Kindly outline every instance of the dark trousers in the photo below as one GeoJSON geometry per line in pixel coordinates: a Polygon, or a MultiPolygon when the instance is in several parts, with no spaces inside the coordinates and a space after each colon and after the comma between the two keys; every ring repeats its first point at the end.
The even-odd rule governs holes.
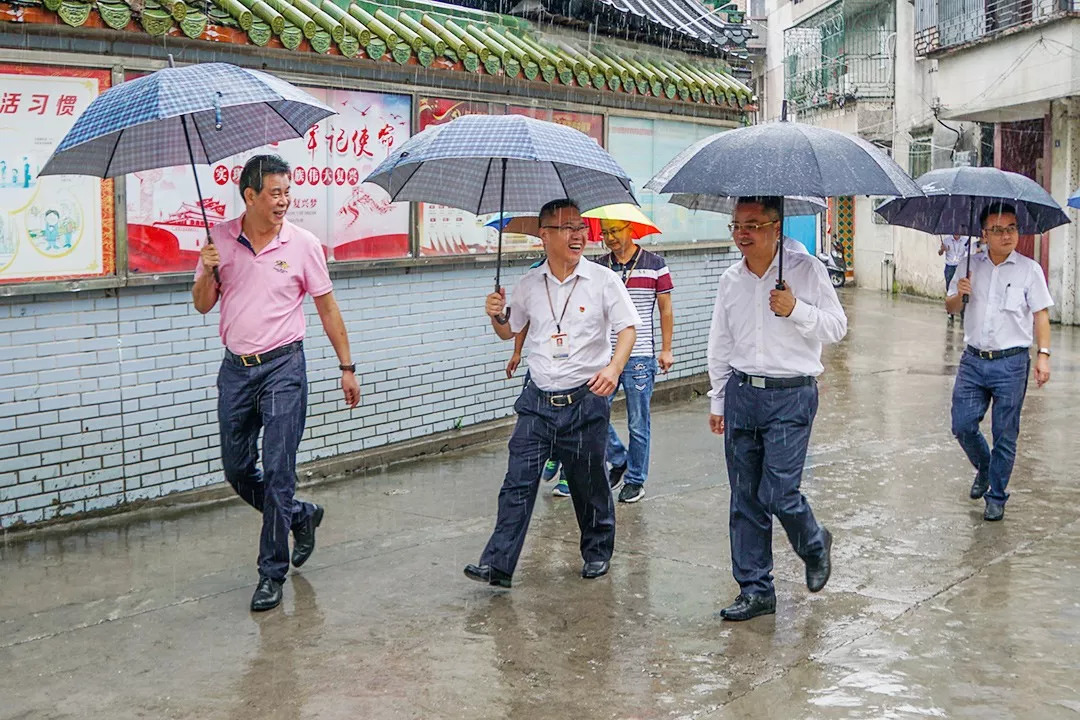
{"type": "Polygon", "coordinates": [[[296,454],[305,425],[307,390],[306,366],[303,350],[297,351],[247,368],[226,358],[220,368],[218,378],[218,412],[222,458],[226,479],[242,499],[263,514],[258,563],[259,574],[277,581],[284,581],[289,565],[289,534],[292,529],[310,518],[315,506],[295,500],[296,474],[296,454]],[[258,438],[262,429],[262,471],[258,466],[258,438]]]}
{"type": "Polygon", "coordinates": [[[800,487],[811,427],[818,405],[817,384],[793,388],[755,388],[732,375],[725,387],[725,449],[731,494],[729,518],[729,532],[734,576],[744,594],[774,595],[772,572],[772,515],[779,519],[796,553],[805,560],[816,560],[824,550],[824,536],[800,487]]]}
{"type": "Polygon", "coordinates": [[[1025,399],[1031,360],[1026,352],[999,359],[984,359],[964,351],[959,365],[952,395],[952,431],[971,463],[982,477],[988,477],[990,484],[985,499],[1003,505],[1009,496],[1006,490],[1014,464],[1022,405],[1025,399]],[[990,404],[993,400],[992,419],[993,451],[991,451],[979,426],[990,404]]]}
{"type": "Polygon", "coordinates": [[[548,457],[561,462],[567,471],[570,492],[581,534],[580,549],[585,562],[610,560],[614,548],[615,528],[614,505],[608,483],[605,453],[610,412],[607,399],[586,391],[577,401],[566,407],[553,407],[531,381],[525,387],[514,406],[518,418],[510,440],[508,469],[498,499],[498,514],[495,529],[481,556],[481,563],[511,575],[515,570],[524,542],[537,494],[541,470],[548,457]]]}

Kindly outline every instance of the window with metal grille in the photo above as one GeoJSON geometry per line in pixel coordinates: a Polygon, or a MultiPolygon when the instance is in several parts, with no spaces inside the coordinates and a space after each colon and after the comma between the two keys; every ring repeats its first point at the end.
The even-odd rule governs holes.
{"type": "Polygon", "coordinates": [[[916,178],[932,169],[932,134],[927,131],[920,133],[913,133],[911,143],[909,147],[909,173],[912,178],[916,178]]]}

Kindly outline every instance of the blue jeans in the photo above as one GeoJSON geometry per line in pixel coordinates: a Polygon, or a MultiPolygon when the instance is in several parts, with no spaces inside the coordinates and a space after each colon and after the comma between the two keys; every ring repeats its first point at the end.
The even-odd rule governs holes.
{"type": "Polygon", "coordinates": [[[755,388],[733,376],[727,382],[724,401],[725,451],[731,493],[729,517],[729,532],[734,577],[744,594],[773,595],[772,515],[779,519],[796,553],[805,561],[817,560],[824,549],[824,536],[800,487],[810,433],[818,404],[817,384],[792,388],[755,388]]]}
{"type": "Polygon", "coordinates": [[[989,501],[1004,505],[1010,495],[1006,491],[1014,463],[1023,402],[1026,394],[1031,359],[1026,352],[1004,358],[988,360],[964,351],[959,365],[952,397],[952,432],[980,476],[989,479],[989,489],[984,497],[989,501]],[[993,400],[992,419],[993,447],[991,451],[979,426],[990,404],[993,400]]]}
{"type": "Polygon", "coordinates": [[[307,522],[314,510],[314,505],[294,499],[296,483],[296,454],[305,425],[307,389],[306,364],[303,351],[299,350],[258,365],[245,367],[225,358],[218,373],[218,414],[224,472],[227,480],[241,498],[263,515],[258,562],[259,575],[279,581],[284,581],[289,565],[289,535],[292,528],[307,522]],[[258,438],[262,429],[262,471],[258,466],[258,438]]]}
{"type": "Polygon", "coordinates": [[[946,264],[944,267],[944,274],[945,280],[946,292],[947,294],[952,279],[955,274],[957,269],[957,265],[952,265],[946,264]]]}
{"type": "Polygon", "coordinates": [[[549,457],[561,462],[568,471],[570,492],[581,534],[580,551],[585,562],[611,560],[615,538],[615,513],[604,461],[606,430],[609,419],[609,406],[606,398],[587,392],[569,406],[557,407],[550,404],[532,382],[523,389],[514,407],[518,417],[509,444],[508,468],[498,499],[498,513],[495,528],[481,556],[481,563],[512,575],[520,556],[537,495],[542,467],[549,457]]]}
{"type": "MultiPolygon", "coordinates": [[[[658,369],[657,358],[650,356],[630,357],[618,381],[625,392],[629,434],[628,449],[621,441],[613,424],[609,424],[608,433],[607,460],[613,466],[628,466],[624,477],[627,484],[643,485],[648,477],[651,432],[650,415],[651,398],[658,369]]],[[[614,400],[615,393],[611,393],[609,403],[614,400]]]]}

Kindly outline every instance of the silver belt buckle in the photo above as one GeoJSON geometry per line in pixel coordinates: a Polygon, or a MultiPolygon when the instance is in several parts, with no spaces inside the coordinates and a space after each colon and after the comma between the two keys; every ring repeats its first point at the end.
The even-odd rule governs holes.
{"type": "Polygon", "coordinates": [[[551,396],[549,400],[550,404],[555,407],[560,408],[566,407],[572,404],[572,396],[567,394],[559,395],[551,396]]]}
{"type": "Polygon", "coordinates": [[[750,382],[751,386],[755,388],[763,389],[766,387],[765,378],[756,376],[750,376],[750,382]]]}

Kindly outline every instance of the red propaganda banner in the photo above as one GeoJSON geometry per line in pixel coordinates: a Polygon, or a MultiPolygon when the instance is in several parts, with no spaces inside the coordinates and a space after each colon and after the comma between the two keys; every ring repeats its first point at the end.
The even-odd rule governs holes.
{"type": "Polygon", "coordinates": [[[575,129],[594,139],[599,145],[603,146],[603,115],[521,106],[507,106],[507,114],[518,114],[567,126],[575,129]]]}
{"type": "Polygon", "coordinates": [[[258,148],[197,169],[205,202],[200,209],[189,165],[136,173],[128,177],[128,206],[129,268],[134,272],[193,272],[205,234],[202,212],[204,208],[211,226],[244,212],[238,184],[244,162],[256,154],[278,154],[291,166],[291,204],[287,219],[318,236],[330,261],[407,257],[409,253],[409,204],[392,202],[381,188],[361,181],[399,143],[411,136],[411,101],[410,96],[317,88],[303,89],[336,111],[300,137],[258,148]]]}
{"type": "Polygon", "coordinates": [[[108,70],[43,66],[0,64],[0,161],[0,283],[61,280],[110,275],[115,272],[113,181],[74,175],[38,177],[38,173],[74,123],[96,97],[110,87],[111,75],[108,70]]]}

